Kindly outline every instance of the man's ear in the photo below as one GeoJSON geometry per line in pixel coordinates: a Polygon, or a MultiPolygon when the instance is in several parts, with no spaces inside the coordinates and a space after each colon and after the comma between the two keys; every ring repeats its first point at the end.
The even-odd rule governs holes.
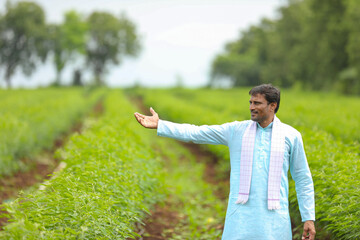
{"type": "Polygon", "coordinates": [[[270,108],[274,113],[277,106],[277,103],[276,102],[272,102],[271,104],[270,102],[270,108]]]}

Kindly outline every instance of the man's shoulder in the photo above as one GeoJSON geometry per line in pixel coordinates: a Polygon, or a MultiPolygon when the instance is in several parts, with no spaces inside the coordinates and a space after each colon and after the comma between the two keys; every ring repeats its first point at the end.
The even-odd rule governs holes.
{"type": "Polygon", "coordinates": [[[234,121],[234,123],[241,125],[245,124],[246,125],[250,123],[251,122],[253,121],[251,120],[244,120],[240,121],[234,121]]]}
{"type": "Polygon", "coordinates": [[[250,124],[251,120],[245,120],[241,121],[236,121],[225,123],[235,131],[239,131],[243,130],[250,124]]]}
{"type": "Polygon", "coordinates": [[[253,121],[250,120],[245,120],[241,121],[236,121],[230,122],[228,123],[234,126],[246,126],[251,122],[253,121]]]}
{"type": "Polygon", "coordinates": [[[286,136],[287,134],[287,136],[300,137],[301,139],[301,134],[298,130],[291,126],[285,123],[282,123],[282,125],[286,136]]]}

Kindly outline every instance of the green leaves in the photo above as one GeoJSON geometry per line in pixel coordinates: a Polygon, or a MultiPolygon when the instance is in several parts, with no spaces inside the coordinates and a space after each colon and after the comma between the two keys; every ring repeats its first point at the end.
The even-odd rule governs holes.
{"type": "Polygon", "coordinates": [[[137,122],[128,118],[134,111],[119,91],[113,91],[108,96],[105,103],[106,113],[81,135],[76,134],[71,137],[62,154],[67,166],[54,178],[50,180],[43,191],[37,191],[30,195],[24,195],[24,202],[17,201],[6,206],[12,210],[13,223],[8,225],[1,236],[9,238],[30,238],[34,236],[41,236],[37,239],[123,239],[130,238],[135,235],[134,224],[143,218],[149,207],[163,197],[162,177],[163,173],[162,166],[159,160],[155,159],[153,150],[148,146],[149,136],[139,137],[136,130],[137,122]]]}
{"type": "Polygon", "coordinates": [[[74,88],[72,89],[65,89],[60,91],[56,89],[23,90],[1,91],[0,96],[2,100],[0,104],[0,112],[1,116],[0,123],[0,175],[9,175],[18,170],[24,170],[25,164],[19,160],[25,157],[31,159],[35,157],[39,152],[46,149],[49,150],[53,147],[54,141],[66,132],[70,130],[74,123],[79,121],[82,116],[89,111],[89,109],[99,97],[100,92],[94,94],[88,98],[84,98],[82,90],[74,88]]]}

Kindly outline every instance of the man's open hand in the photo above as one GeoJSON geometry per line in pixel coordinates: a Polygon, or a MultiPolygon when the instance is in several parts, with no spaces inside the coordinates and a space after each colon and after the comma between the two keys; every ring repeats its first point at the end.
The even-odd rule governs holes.
{"type": "Polygon", "coordinates": [[[306,239],[313,240],[315,239],[315,235],[316,233],[314,223],[313,221],[306,221],[304,224],[304,229],[302,237],[302,239],[306,239]]]}
{"type": "Polygon", "coordinates": [[[150,107],[150,111],[152,115],[153,116],[146,116],[136,112],[135,111],[134,115],[138,122],[143,126],[147,128],[156,129],[157,129],[158,125],[159,117],[157,113],[151,108],[150,107]]]}

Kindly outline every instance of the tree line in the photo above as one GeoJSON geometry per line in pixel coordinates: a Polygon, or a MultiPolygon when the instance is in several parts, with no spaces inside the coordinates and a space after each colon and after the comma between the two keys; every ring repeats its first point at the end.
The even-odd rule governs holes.
{"type": "Polygon", "coordinates": [[[224,51],[213,59],[211,69],[211,85],[227,80],[234,86],[248,86],[263,83],[270,83],[284,87],[300,86],[307,89],[318,90],[336,90],[348,94],[360,94],[360,1],[356,0],[289,0],[287,5],[278,9],[278,17],[274,20],[264,18],[259,24],[250,27],[241,33],[239,39],[226,44],[224,51]]]}
{"type": "Polygon", "coordinates": [[[49,58],[53,63],[56,70],[56,76],[55,85],[61,85],[61,74],[66,66],[80,58],[84,61],[84,66],[74,70],[74,80],[73,84],[77,85],[81,84],[80,77],[82,71],[88,68],[93,72],[95,83],[99,85],[104,84],[104,76],[110,64],[116,65],[120,64],[122,59],[127,56],[137,56],[141,48],[140,41],[135,24],[124,14],[117,17],[110,13],[97,11],[85,16],[75,11],[70,11],[65,13],[63,22],[59,24],[47,23],[45,13],[41,6],[33,2],[26,1],[14,3],[7,0],[4,13],[0,13],[0,68],[8,87],[11,87],[11,78],[17,70],[22,70],[25,75],[31,75],[39,64],[44,62],[49,58]]]}

